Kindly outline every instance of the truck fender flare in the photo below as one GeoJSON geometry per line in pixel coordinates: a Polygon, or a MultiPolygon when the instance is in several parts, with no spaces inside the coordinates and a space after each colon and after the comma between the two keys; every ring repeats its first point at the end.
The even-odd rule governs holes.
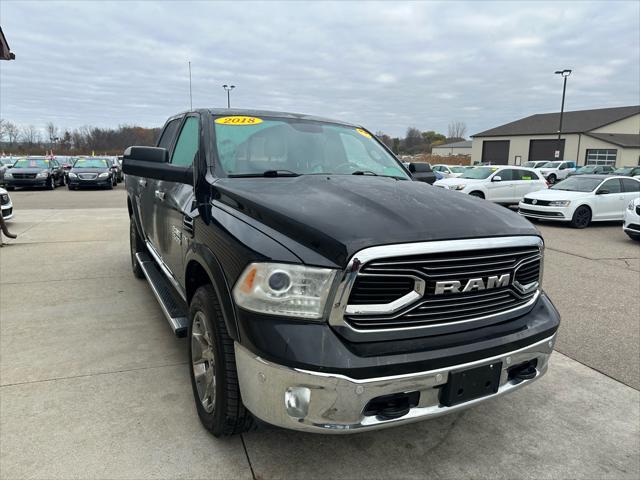
{"type": "Polygon", "coordinates": [[[138,234],[141,239],[145,239],[146,238],[143,231],[141,221],[136,203],[131,197],[130,195],[127,195],[127,206],[130,217],[134,223],[134,225],[137,230],[138,234]]]}
{"type": "Polygon", "coordinates": [[[187,295],[187,301],[190,302],[193,292],[188,291],[189,271],[194,262],[205,271],[215,291],[222,310],[223,318],[229,334],[232,339],[239,341],[239,331],[236,316],[235,309],[233,305],[230,286],[229,286],[220,263],[214,253],[208,247],[198,244],[193,244],[185,259],[185,288],[187,295]]]}

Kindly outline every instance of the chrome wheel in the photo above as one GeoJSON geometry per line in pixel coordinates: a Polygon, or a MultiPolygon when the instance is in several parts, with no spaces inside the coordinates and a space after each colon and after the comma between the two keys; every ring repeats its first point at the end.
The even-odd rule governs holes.
{"type": "Polygon", "coordinates": [[[214,409],[215,399],[216,380],[215,373],[215,361],[213,347],[213,340],[209,331],[204,314],[200,310],[194,315],[191,333],[191,354],[193,373],[196,386],[200,402],[207,413],[211,413],[214,409]]]}

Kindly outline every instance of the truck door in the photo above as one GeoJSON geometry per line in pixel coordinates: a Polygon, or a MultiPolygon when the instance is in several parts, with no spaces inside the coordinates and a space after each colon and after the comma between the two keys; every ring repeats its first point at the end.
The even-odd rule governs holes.
{"type": "MultiPolygon", "coordinates": [[[[191,232],[185,230],[185,213],[192,212],[193,194],[193,187],[189,185],[167,181],[157,181],[154,192],[156,205],[156,230],[155,235],[159,251],[165,264],[171,271],[177,280],[181,280],[184,274],[183,259],[183,250],[191,232]]],[[[186,117],[181,129],[170,158],[170,164],[181,166],[191,166],[200,146],[200,124],[199,115],[191,114],[186,117]]]]}
{"type": "MultiPolygon", "coordinates": [[[[140,217],[139,220],[143,230],[143,234],[150,243],[157,249],[157,241],[155,237],[155,218],[156,214],[155,201],[155,195],[156,185],[158,181],[150,178],[137,177],[133,181],[137,182],[136,189],[136,201],[138,205],[137,211],[140,217]]],[[[164,148],[170,151],[175,139],[182,117],[178,117],[170,120],[166,125],[156,146],[164,148]]]]}

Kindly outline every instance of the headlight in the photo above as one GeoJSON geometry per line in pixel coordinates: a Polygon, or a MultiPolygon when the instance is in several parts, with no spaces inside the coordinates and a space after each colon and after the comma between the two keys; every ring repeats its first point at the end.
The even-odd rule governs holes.
{"type": "Polygon", "coordinates": [[[68,174],[69,178],[77,178],[77,174],[72,172],[69,172],[68,174]]]}
{"type": "Polygon", "coordinates": [[[234,299],[238,306],[251,311],[268,314],[317,319],[322,317],[326,303],[336,271],[329,269],[290,264],[264,263],[252,263],[244,271],[235,285],[233,291],[234,299]]]}
{"type": "Polygon", "coordinates": [[[9,178],[13,178],[13,177],[12,173],[7,172],[4,174],[4,178],[6,179],[9,178]]]}
{"type": "Polygon", "coordinates": [[[634,210],[634,200],[632,200],[627,206],[627,210],[632,211],[634,210]]]}
{"type": "Polygon", "coordinates": [[[565,200],[567,201],[551,201],[549,202],[549,206],[562,207],[566,207],[570,205],[571,201],[565,200]]]}
{"type": "Polygon", "coordinates": [[[45,178],[49,176],[49,172],[47,170],[43,170],[45,171],[42,171],[37,174],[37,178],[45,178]]]}
{"type": "Polygon", "coordinates": [[[462,190],[467,186],[463,184],[459,184],[457,185],[451,185],[448,187],[452,190],[462,190]]]}
{"type": "Polygon", "coordinates": [[[105,178],[109,176],[111,174],[108,172],[103,172],[98,175],[98,178],[105,178]]]}

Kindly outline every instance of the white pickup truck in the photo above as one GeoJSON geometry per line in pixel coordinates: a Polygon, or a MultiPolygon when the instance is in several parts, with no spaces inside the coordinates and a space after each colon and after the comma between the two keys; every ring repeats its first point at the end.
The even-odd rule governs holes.
{"type": "Polygon", "coordinates": [[[576,162],[572,161],[550,161],[536,169],[550,184],[554,184],[558,181],[565,179],[569,174],[569,172],[576,172],[576,162]]]}

